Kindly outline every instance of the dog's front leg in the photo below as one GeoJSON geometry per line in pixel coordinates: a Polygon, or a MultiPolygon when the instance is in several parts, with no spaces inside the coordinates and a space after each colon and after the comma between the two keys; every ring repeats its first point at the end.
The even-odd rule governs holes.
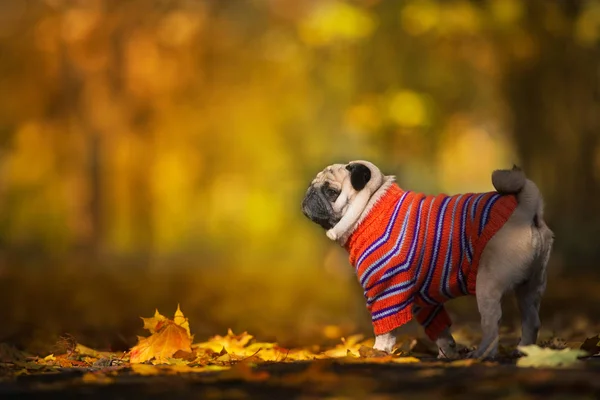
{"type": "Polygon", "coordinates": [[[396,342],[396,334],[392,331],[384,334],[377,335],[375,340],[374,349],[386,352],[391,353],[396,342]]]}
{"type": "Polygon", "coordinates": [[[445,328],[440,334],[436,340],[436,344],[438,348],[438,358],[443,358],[454,359],[459,357],[459,355],[456,344],[455,340],[450,332],[449,328],[445,328]]]}
{"type": "Polygon", "coordinates": [[[458,358],[459,355],[457,350],[456,343],[450,331],[451,320],[445,308],[442,304],[432,305],[420,305],[414,304],[412,309],[415,319],[423,326],[428,337],[436,342],[438,350],[438,358],[446,358],[451,359],[458,358]]]}

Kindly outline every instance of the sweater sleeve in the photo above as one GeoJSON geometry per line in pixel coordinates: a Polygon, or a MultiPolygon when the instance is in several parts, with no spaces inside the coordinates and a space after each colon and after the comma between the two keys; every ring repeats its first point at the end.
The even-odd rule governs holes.
{"type": "Polygon", "coordinates": [[[430,339],[435,341],[443,330],[450,327],[452,323],[448,314],[443,305],[430,306],[428,305],[415,305],[413,307],[413,313],[415,318],[425,329],[425,333],[430,339]]]}
{"type": "Polygon", "coordinates": [[[378,319],[373,318],[373,323],[374,331],[375,335],[379,335],[387,333],[407,323],[411,320],[413,316],[409,306],[405,308],[386,316],[378,319]]]}

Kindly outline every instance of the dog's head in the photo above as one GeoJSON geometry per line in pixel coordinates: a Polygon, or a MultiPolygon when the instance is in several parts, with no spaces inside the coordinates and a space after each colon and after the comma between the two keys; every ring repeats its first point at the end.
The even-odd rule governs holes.
{"type": "Polygon", "coordinates": [[[302,203],[302,208],[304,215],[327,230],[327,236],[333,240],[342,239],[343,243],[354,229],[374,193],[378,191],[386,181],[385,177],[375,165],[367,161],[354,161],[347,164],[334,164],[327,167],[317,175],[310,185],[302,203]]]}

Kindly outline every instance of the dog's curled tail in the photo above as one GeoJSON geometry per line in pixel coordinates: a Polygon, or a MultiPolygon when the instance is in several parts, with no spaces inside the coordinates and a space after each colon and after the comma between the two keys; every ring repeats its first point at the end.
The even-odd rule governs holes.
{"type": "Polygon", "coordinates": [[[532,216],[534,224],[539,228],[546,227],[543,217],[543,212],[544,204],[542,196],[536,184],[532,181],[527,179],[523,171],[515,165],[511,170],[497,170],[492,173],[492,184],[499,193],[504,194],[515,194],[519,205],[522,206],[523,211],[532,216]]]}

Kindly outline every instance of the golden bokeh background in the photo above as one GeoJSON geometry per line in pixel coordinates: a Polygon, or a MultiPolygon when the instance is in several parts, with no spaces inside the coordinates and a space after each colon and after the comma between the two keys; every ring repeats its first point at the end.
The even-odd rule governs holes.
{"type": "Polygon", "coordinates": [[[301,214],[300,201],[311,178],[327,164],[367,158],[398,177],[399,185],[431,193],[491,190],[490,171],[517,163],[539,184],[547,200],[547,220],[557,235],[552,272],[558,279],[593,273],[600,251],[600,1],[436,0],[385,1],[381,0],[6,0],[0,5],[0,339],[40,347],[66,332],[99,347],[127,348],[141,330],[139,316],[150,316],[156,307],[168,314],[180,303],[198,337],[245,329],[266,340],[303,343],[358,331],[369,333],[370,325],[359,286],[343,252],[301,214]]]}

